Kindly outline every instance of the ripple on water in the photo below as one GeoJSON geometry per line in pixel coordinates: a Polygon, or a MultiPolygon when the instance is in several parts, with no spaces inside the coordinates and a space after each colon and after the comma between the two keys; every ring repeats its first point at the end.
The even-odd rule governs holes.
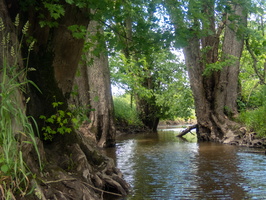
{"type": "Polygon", "coordinates": [[[162,135],[140,135],[129,139],[118,141],[116,150],[117,164],[123,173],[125,178],[131,185],[134,192],[132,196],[127,198],[128,200],[147,199],[165,199],[169,200],[174,199],[236,199],[266,199],[266,163],[264,155],[257,155],[245,153],[239,150],[239,148],[233,146],[205,143],[201,144],[184,142],[175,137],[176,134],[164,132],[162,135]]]}

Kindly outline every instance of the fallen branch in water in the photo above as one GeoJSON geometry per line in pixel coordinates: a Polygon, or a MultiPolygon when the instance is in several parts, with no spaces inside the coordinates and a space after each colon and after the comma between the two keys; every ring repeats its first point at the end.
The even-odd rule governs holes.
{"type": "Polygon", "coordinates": [[[180,132],[177,136],[177,137],[181,137],[190,132],[191,132],[191,130],[195,129],[199,126],[196,124],[191,126],[190,126],[184,130],[180,132]]]}

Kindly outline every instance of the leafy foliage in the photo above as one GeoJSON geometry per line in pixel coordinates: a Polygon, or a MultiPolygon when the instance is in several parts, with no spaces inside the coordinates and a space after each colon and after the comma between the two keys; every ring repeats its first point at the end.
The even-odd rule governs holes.
{"type": "Polygon", "coordinates": [[[63,105],[63,102],[53,102],[52,105],[56,110],[56,113],[48,117],[41,115],[40,118],[44,120],[44,125],[41,130],[43,131],[44,139],[53,141],[51,140],[54,138],[55,134],[61,134],[70,133],[72,132],[71,125],[71,121],[73,122],[78,121],[74,118],[72,118],[72,113],[68,111],[64,111],[60,109],[59,108],[60,105],[63,105]]]}
{"type": "Polygon", "coordinates": [[[138,117],[138,116],[135,103],[134,102],[130,102],[130,95],[126,94],[125,95],[114,97],[114,101],[115,119],[118,120],[116,121],[121,123],[121,122],[128,125],[140,125],[142,124],[138,117]]]}
{"type": "Polygon", "coordinates": [[[42,130],[44,138],[44,140],[48,140],[52,141],[55,135],[57,134],[61,134],[61,135],[72,132],[72,126],[77,129],[79,128],[81,124],[85,121],[89,121],[88,114],[88,113],[93,110],[89,108],[85,108],[79,107],[81,108],[77,108],[73,105],[70,105],[70,110],[72,111],[66,111],[59,108],[63,105],[63,102],[58,102],[56,101],[52,103],[53,109],[54,107],[56,111],[53,115],[46,117],[48,116],[41,115],[39,119],[43,119],[44,124],[41,130],[42,130]]]}
{"type": "Polygon", "coordinates": [[[83,26],[76,25],[72,25],[67,28],[72,32],[73,37],[79,39],[84,39],[86,36],[87,32],[87,28],[83,26]]]}
{"type": "Polygon", "coordinates": [[[242,110],[238,119],[239,121],[243,123],[252,131],[253,131],[257,132],[259,136],[263,137],[266,136],[266,129],[265,125],[266,121],[266,87],[265,85],[258,87],[261,89],[257,89],[257,91],[252,95],[251,96],[247,107],[243,110],[242,110]]]}
{"type": "Polygon", "coordinates": [[[120,57],[112,57],[111,63],[112,81],[120,87],[122,87],[128,91],[132,91],[141,98],[151,100],[150,103],[154,103],[158,106],[157,115],[162,119],[181,117],[187,118],[191,116],[191,109],[193,104],[193,100],[184,64],[177,61],[174,55],[166,51],[163,51],[151,54],[148,58],[143,57],[137,61],[133,59],[127,60],[123,54],[120,54],[120,57]],[[150,83],[144,84],[146,80],[150,80],[150,83]]]}
{"type": "Polygon", "coordinates": [[[266,107],[265,105],[253,110],[242,112],[241,113],[239,117],[239,120],[248,127],[250,131],[254,131],[255,132],[261,137],[265,137],[266,135],[266,126],[265,128],[266,120],[266,107]]]}
{"type": "Polygon", "coordinates": [[[225,56],[224,57],[224,58],[214,63],[206,64],[205,70],[204,70],[203,74],[204,76],[208,76],[212,74],[214,72],[220,71],[221,70],[225,67],[230,66],[237,61],[237,58],[231,55],[227,55],[225,56]]]}
{"type": "Polygon", "coordinates": [[[251,13],[248,20],[248,27],[246,31],[245,44],[245,48],[241,59],[242,61],[242,67],[241,71],[243,74],[240,79],[244,81],[253,79],[258,81],[258,84],[266,84],[265,78],[266,72],[266,53],[265,20],[265,13],[266,5],[265,1],[257,1],[253,3],[251,13]],[[245,75],[245,78],[242,76],[245,75]]]}
{"type": "Polygon", "coordinates": [[[254,2],[248,22],[248,28],[246,32],[245,48],[242,54],[241,61],[241,72],[239,77],[241,84],[242,88],[241,95],[241,101],[238,102],[242,104],[242,109],[255,109],[260,107],[264,105],[263,101],[266,99],[262,96],[266,94],[264,93],[266,81],[265,82],[266,72],[266,64],[265,59],[266,51],[266,47],[265,28],[264,23],[266,5],[264,1],[257,1],[256,3],[254,2]]]}

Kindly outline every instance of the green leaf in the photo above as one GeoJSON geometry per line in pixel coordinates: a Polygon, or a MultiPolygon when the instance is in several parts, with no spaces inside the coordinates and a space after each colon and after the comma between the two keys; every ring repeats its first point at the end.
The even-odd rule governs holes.
{"type": "Polygon", "coordinates": [[[54,119],[52,118],[48,118],[46,121],[46,122],[54,124],[52,123],[54,123],[54,119]]]}
{"type": "Polygon", "coordinates": [[[73,0],[66,0],[66,3],[71,4],[75,3],[74,2],[73,0]]]}
{"type": "Polygon", "coordinates": [[[72,129],[71,131],[71,128],[66,128],[65,131],[67,133],[71,133],[72,129]]]}
{"type": "Polygon", "coordinates": [[[57,132],[61,134],[64,134],[65,132],[65,127],[60,127],[62,128],[57,128],[57,132]]]}
{"type": "Polygon", "coordinates": [[[57,123],[60,123],[61,121],[61,117],[57,117],[57,123]]]}
{"type": "Polygon", "coordinates": [[[46,116],[42,115],[41,114],[39,118],[42,119],[46,120],[46,116]]]}
{"type": "Polygon", "coordinates": [[[62,123],[65,124],[69,123],[68,122],[67,118],[66,120],[65,118],[62,123]]]}
{"type": "Polygon", "coordinates": [[[53,108],[58,107],[58,102],[53,102],[52,104],[53,108]]]}
{"type": "Polygon", "coordinates": [[[78,123],[78,119],[76,118],[72,118],[72,122],[73,124],[77,124],[78,123]]]}
{"type": "Polygon", "coordinates": [[[70,112],[65,113],[70,117],[72,116],[72,113],[70,112]]]}
{"type": "Polygon", "coordinates": [[[50,126],[46,126],[45,129],[46,132],[51,133],[53,131],[50,126]]]}
{"type": "Polygon", "coordinates": [[[58,110],[58,112],[61,118],[62,116],[62,119],[65,115],[65,112],[62,110],[58,110]]]}
{"type": "Polygon", "coordinates": [[[44,5],[48,10],[49,11],[52,18],[57,19],[61,17],[62,16],[64,16],[65,12],[65,11],[63,7],[63,5],[52,3],[50,3],[44,2],[44,5]]]}
{"type": "Polygon", "coordinates": [[[76,25],[72,25],[67,28],[72,32],[73,37],[77,39],[84,39],[87,33],[87,30],[85,26],[76,25]]]}

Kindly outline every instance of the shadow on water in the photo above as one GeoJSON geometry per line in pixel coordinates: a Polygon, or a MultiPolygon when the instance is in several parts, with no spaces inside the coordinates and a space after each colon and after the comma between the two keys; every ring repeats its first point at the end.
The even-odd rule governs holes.
{"type": "Polygon", "coordinates": [[[187,136],[186,140],[177,139],[175,130],[167,131],[161,129],[158,133],[148,134],[128,135],[118,138],[116,148],[106,150],[106,154],[114,159],[118,168],[122,171],[126,180],[132,186],[132,194],[125,199],[131,200],[152,199],[165,199],[169,200],[176,199],[265,199],[266,195],[266,163],[264,155],[257,155],[245,153],[244,149],[233,146],[211,143],[197,143],[193,135],[187,136]]]}

